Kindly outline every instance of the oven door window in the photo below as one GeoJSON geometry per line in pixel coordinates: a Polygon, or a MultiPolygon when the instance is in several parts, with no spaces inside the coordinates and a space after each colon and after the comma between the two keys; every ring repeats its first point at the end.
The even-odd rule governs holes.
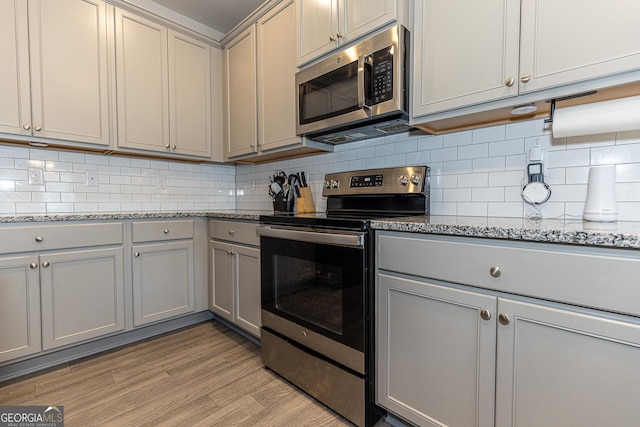
{"type": "Polygon", "coordinates": [[[264,309],[356,349],[362,350],[364,343],[364,251],[360,249],[263,237],[261,241],[262,271],[262,296],[264,309]]]}
{"type": "Polygon", "coordinates": [[[299,112],[300,124],[305,124],[339,116],[343,114],[361,109],[358,105],[358,62],[354,61],[335,70],[307,82],[299,85],[299,112]]]}

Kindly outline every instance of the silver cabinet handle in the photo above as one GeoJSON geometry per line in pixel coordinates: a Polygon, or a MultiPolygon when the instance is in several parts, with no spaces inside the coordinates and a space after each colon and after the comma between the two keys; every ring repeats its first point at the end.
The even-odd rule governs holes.
{"type": "Polygon", "coordinates": [[[43,242],[44,238],[41,236],[37,236],[36,238],[35,236],[35,241],[38,242],[43,242]]]}
{"type": "Polygon", "coordinates": [[[336,36],[338,37],[336,38],[343,38],[343,36],[341,32],[337,32],[336,36]]]}
{"type": "Polygon", "coordinates": [[[29,266],[31,269],[36,269],[38,268],[38,264],[34,262],[32,263],[30,263],[29,266]]]}
{"type": "Polygon", "coordinates": [[[529,74],[524,74],[520,77],[520,81],[523,83],[526,83],[530,81],[531,79],[531,75],[529,74]]]}
{"type": "Polygon", "coordinates": [[[495,278],[497,278],[501,276],[501,271],[500,267],[496,266],[492,266],[489,271],[490,275],[495,278]]]}
{"type": "Polygon", "coordinates": [[[499,323],[503,325],[509,325],[510,321],[510,318],[508,314],[500,313],[498,319],[499,323]]]}
{"type": "Polygon", "coordinates": [[[44,266],[45,268],[50,266],[50,262],[46,261],[45,260],[42,264],[43,268],[44,266]]]}
{"type": "Polygon", "coordinates": [[[233,230],[228,230],[228,234],[233,236],[235,233],[235,231],[233,230]]]}
{"type": "Polygon", "coordinates": [[[329,39],[330,41],[334,42],[337,40],[331,35],[330,34],[329,39]]]}
{"type": "Polygon", "coordinates": [[[480,315],[483,320],[490,320],[492,316],[490,310],[484,309],[485,308],[481,309],[480,315]]]}
{"type": "Polygon", "coordinates": [[[169,234],[170,230],[168,229],[164,229],[163,232],[165,235],[168,234],[169,234]]]}
{"type": "Polygon", "coordinates": [[[229,250],[225,251],[227,252],[227,254],[231,256],[232,254],[233,256],[233,251],[229,250]]]}
{"type": "Polygon", "coordinates": [[[506,87],[511,87],[515,83],[515,79],[512,77],[508,77],[505,81],[504,83],[506,87]]]}
{"type": "Polygon", "coordinates": [[[140,252],[135,252],[134,255],[134,257],[139,257],[140,256],[140,252]]]}
{"type": "Polygon", "coordinates": [[[43,129],[39,126],[37,126],[34,128],[36,132],[37,130],[38,132],[42,130],[43,129]]]}
{"type": "Polygon", "coordinates": [[[24,124],[23,127],[25,130],[30,130],[31,128],[32,127],[28,124],[24,124]]]}
{"type": "Polygon", "coordinates": [[[172,145],[172,149],[175,150],[176,150],[177,146],[176,145],[172,145]]]}
{"type": "Polygon", "coordinates": [[[169,143],[168,145],[167,143],[165,146],[166,149],[169,149],[170,147],[169,143]]]}

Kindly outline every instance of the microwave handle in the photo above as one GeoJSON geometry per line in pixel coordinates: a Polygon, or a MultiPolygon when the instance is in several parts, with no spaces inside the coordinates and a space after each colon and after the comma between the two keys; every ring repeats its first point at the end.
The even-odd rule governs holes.
{"type": "Polygon", "coordinates": [[[365,108],[370,110],[373,107],[367,104],[367,100],[365,87],[366,75],[367,72],[366,67],[371,65],[371,56],[363,54],[361,54],[358,59],[358,72],[357,79],[358,83],[357,87],[358,91],[358,108],[365,108]]]}

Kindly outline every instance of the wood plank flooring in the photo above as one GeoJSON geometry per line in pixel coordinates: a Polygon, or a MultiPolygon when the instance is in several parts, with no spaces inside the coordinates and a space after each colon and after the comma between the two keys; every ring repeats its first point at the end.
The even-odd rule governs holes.
{"type": "Polygon", "coordinates": [[[261,365],[260,348],[216,321],[211,321],[59,366],[48,371],[0,384],[0,405],[64,405],[65,426],[171,426],[353,426],[349,422],[261,365]]]}

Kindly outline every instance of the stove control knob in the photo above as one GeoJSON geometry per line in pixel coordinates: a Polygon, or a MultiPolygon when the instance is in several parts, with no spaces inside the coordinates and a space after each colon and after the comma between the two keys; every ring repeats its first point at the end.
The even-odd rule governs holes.
{"type": "Polygon", "coordinates": [[[339,186],[339,182],[336,180],[331,180],[331,188],[338,188],[339,186]]]}
{"type": "Polygon", "coordinates": [[[406,175],[402,175],[399,177],[399,181],[402,186],[404,186],[408,185],[409,181],[409,179],[406,175]]]}
{"type": "Polygon", "coordinates": [[[420,184],[421,180],[421,176],[417,174],[412,174],[410,180],[412,184],[416,185],[416,186],[420,184]]]}
{"type": "Polygon", "coordinates": [[[324,187],[328,189],[331,188],[331,182],[329,180],[325,180],[324,183],[324,187]]]}

